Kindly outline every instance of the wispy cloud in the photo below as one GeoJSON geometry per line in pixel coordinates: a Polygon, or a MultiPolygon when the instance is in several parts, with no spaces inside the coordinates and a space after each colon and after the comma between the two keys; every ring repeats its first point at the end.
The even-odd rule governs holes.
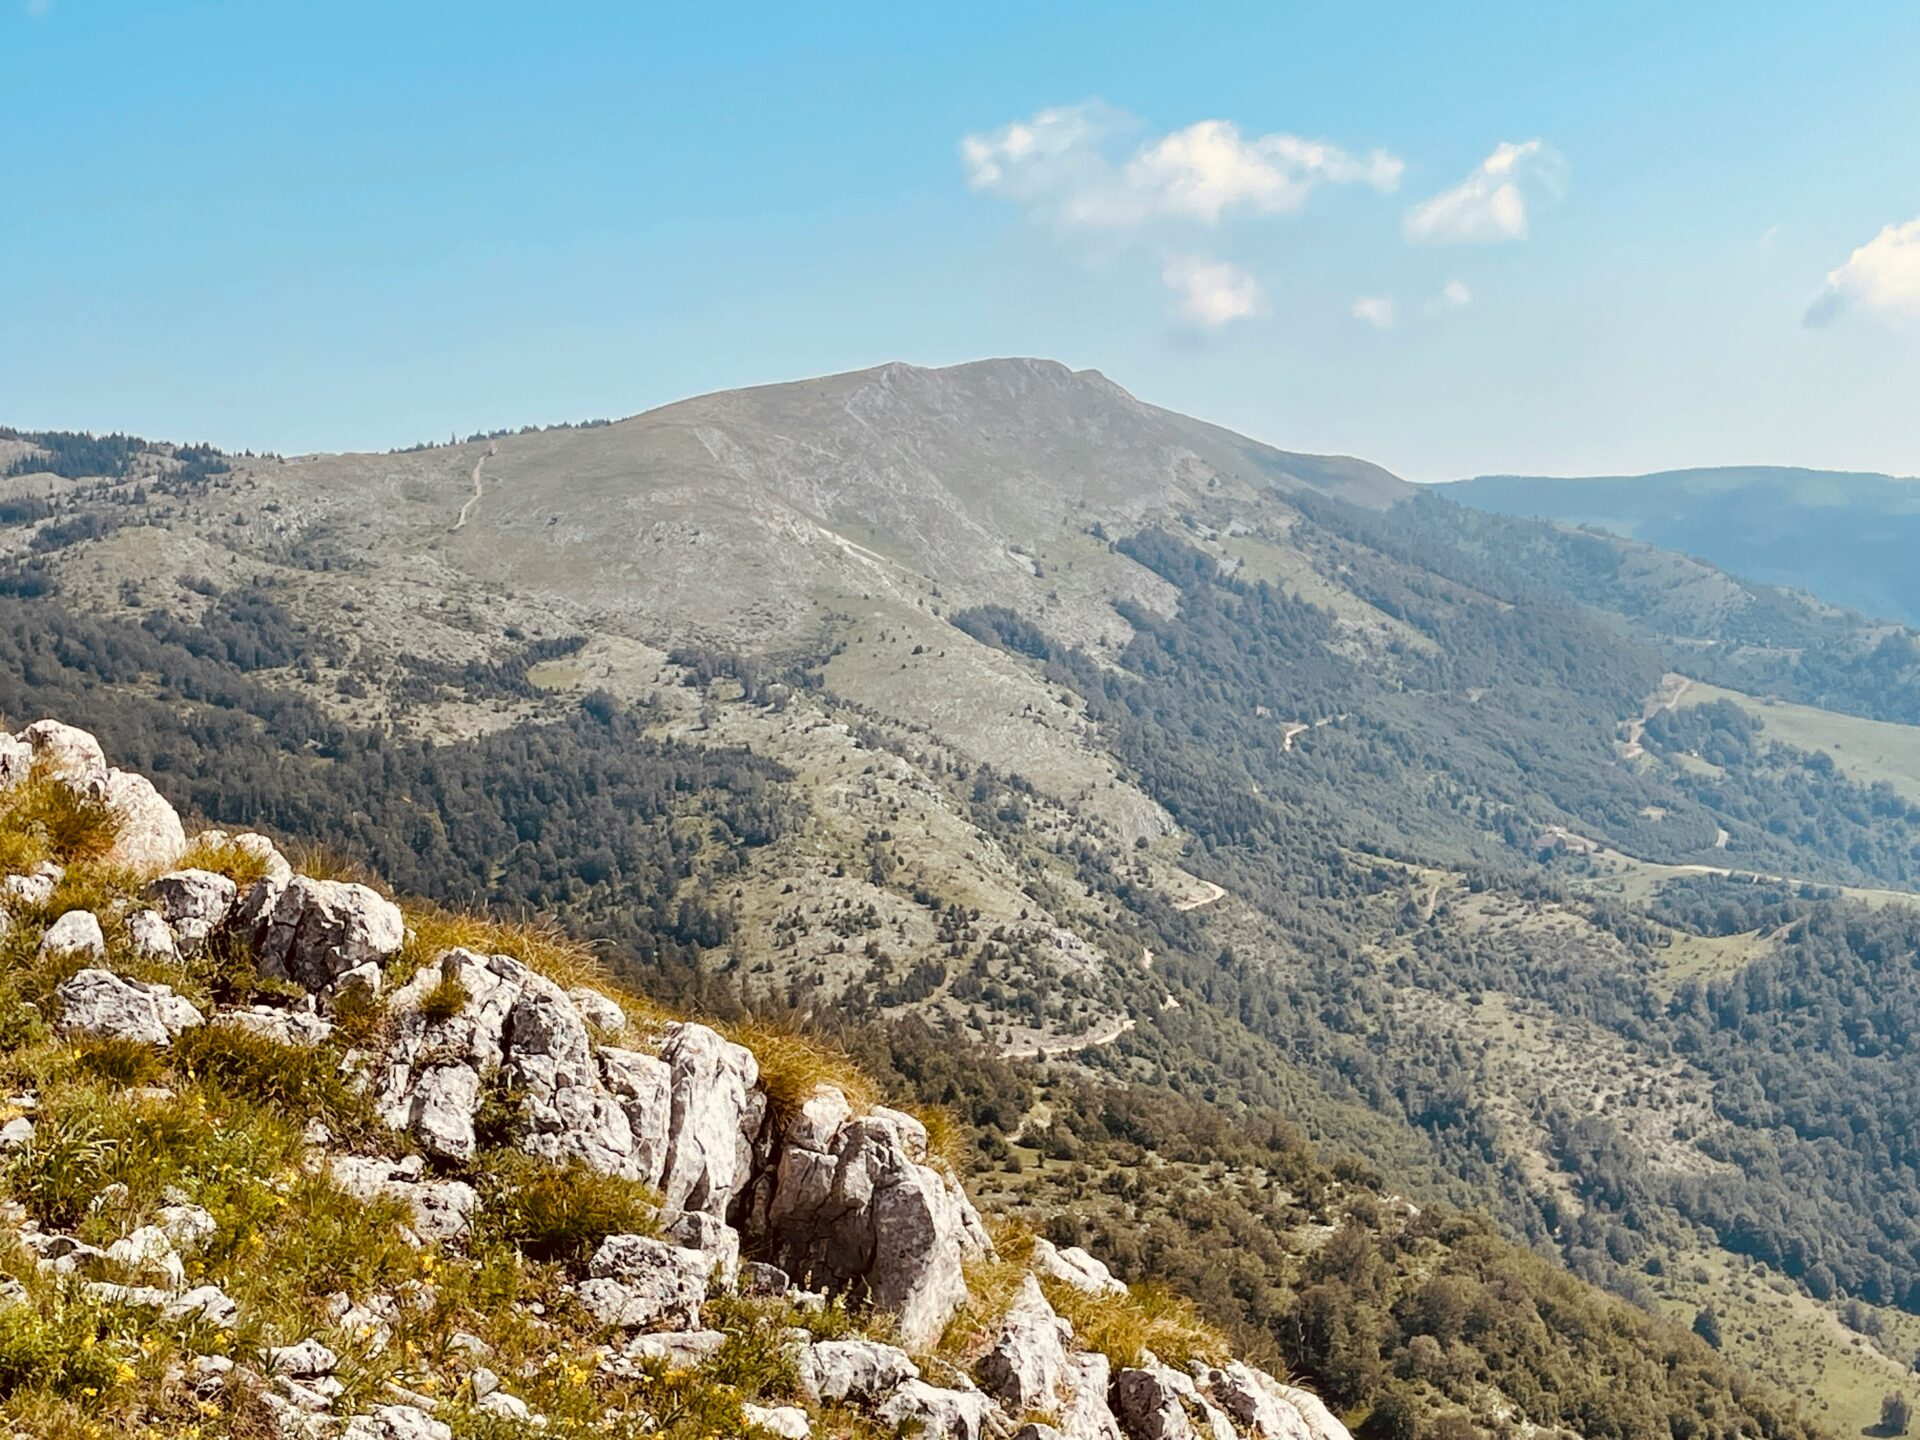
{"type": "Polygon", "coordinates": [[[1471,303],[1472,295],[1465,283],[1457,279],[1451,279],[1443,286],[1440,292],[1426,302],[1424,309],[1430,317],[1464,309],[1471,303]]]}
{"type": "Polygon", "coordinates": [[[1411,208],[1403,221],[1403,234],[1410,242],[1430,244],[1480,244],[1525,240],[1529,232],[1529,195],[1558,195],[1564,185],[1565,161],[1541,138],[1519,143],[1503,142],[1461,183],[1411,208]]]}
{"type": "Polygon", "coordinates": [[[1145,128],[1133,116],[1098,102],[1042,110],[1031,118],[962,139],[960,152],[970,188],[1018,202],[1039,217],[1068,227],[1125,231],[1163,221],[1212,226],[1235,214],[1267,216],[1295,213],[1323,185],[1364,185],[1384,193],[1397,189],[1404,163],[1382,150],[1358,156],[1328,142],[1281,133],[1245,137],[1232,121],[1210,118],[1168,133],[1140,138],[1145,128]]]}
{"type": "Polygon", "coordinates": [[[1265,313],[1268,304],[1263,289],[1251,275],[1233,264],[1197,255],[1185,255],[1172,258],[1162,269],[1162,281],[1178,295],[1177,312],[1185,320],[1206,330],[1217,330],[1230,322],[1265,313]]]}
{"type": "Polygon", "coordinates": [[[1854,250],[1846,262],[1828,274],[1825,288],[1806,313],[1805,322],[1810,327],[1825,325],[1849,309],[1860,307],[1893,322],[1920,321],[1920,217],[1902,224],[1888,224],[1870,241],[1854,250]]]}
{"type": "Polygon", "coordinates": [[[1350,309],[1353,317],[1377,329],[1387,329],[1393,326],[1396,319],[1396,307],[1391,298],[1383,296],[1363,296],[1356,299],[1350,309]]]}

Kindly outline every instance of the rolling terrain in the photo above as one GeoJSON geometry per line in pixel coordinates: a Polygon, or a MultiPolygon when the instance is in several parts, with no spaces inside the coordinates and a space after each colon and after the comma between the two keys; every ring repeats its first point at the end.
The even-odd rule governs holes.
{"type": "MultiPolygon", "coordinates": [[[[1088,1087],[1198,1104],[1236,1124],[1276,1113],[1396,1195],[1487,1212],[1498,1231],[1651,1308],[1718,1315],[1721,1348],[1794,1396],[1815,1423],[1854,1434],[1907,1372],[1920,1311],[1920,1162],[1905,1137],[1920,1000],[1920,814],[1905,737],[1920,726],[1920,652],[1913,633],[1631,538],[1469,510],[1357,460],[1293,455],[1140,402],[1095,373],[1019,359],[930,371],[901,366],[691,400],[624,421],[489,436],[393,454],[254,458],[125,439],[7,433],[0,490],[0,710],[78,716],[189,812],[335,845],[412,892],[562,924],[654,992],[719,1016],[772,1012],[860,1047],[919,1029],[982,1061],[925,1096],[969,1120],[982,1165],[1019,1164],[1008,1203],[1073,1202],[1122,1243],[1154,1195],[1089,1209],[1102,1183],[1186,1186],[1212,1162],[1247,1169],[1238,1139],[1172,1156],[1164,1133],[1061,1119],[1088,1087]],[[1019,1102],[991,1125],[1002,1063],[1019,1102]]],[[[1501,1404],[1406,1358],[1413,1340],[1303,1339],[1296,1309],[1235,1304],[1357,1414],[1397,1384],[1492,1423],[1501,1404]]],[[[1162,1268],[1216,1305],[1224,1292],[1162,1242],[1162,1268]]]]}
{"type": "Polygon", "coordinates": [[[1908,558],[1920,536],[1920,486],[1912,479],[1876,474],[1756,466],[1680,470],[1640,476],[1573,478],[1483,476],[1441,487],[1450,500],[1502,514],[1551,519],[1570,525],[1594,527],[1699,557],[1732,572],[1766,584],[1802,589],[1829,602],[1909,625],[1920,623],[1920,588],[1908,558]]]}

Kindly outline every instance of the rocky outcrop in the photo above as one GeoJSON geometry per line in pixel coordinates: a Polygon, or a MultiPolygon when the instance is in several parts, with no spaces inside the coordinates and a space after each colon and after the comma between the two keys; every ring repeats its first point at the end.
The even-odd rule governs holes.
{"type": "MultiPolygon", "coordinates": [[[[404,920],[398,907],[367,886],[349,882],[318,880],[296,875],[278,890],[265,910],[256,943],[258,969],[268,978],[292,981],[315,993],[330,994],[344,978],[371,968],[376,991],[379,969],[399,951],[404,941],[404,920]]],[[[273,888],[271,877],[259,886],[273,888]]]]}
{"type": "MultiPolygon", "coordinates": [[[[292,1048],[343,1047],[342,1033],[372,1036],[340,1062],[380,1120],[412,1141],[406,1156],[343,1153],[324,1126],[310,1122],[304,1163],[420,1246],[464,1247],[485,1215],[468,1167],[503,1134],[533,1156],[643,1183],[659,1192],[658,1233],[608,1235],[568,1284],[567,1309],[604,1327],[583,1372],[633,1379],[725,1361],[731,1306],[779,1297],[802,1316],[840,1297],[855,1316],[880,1316],[890,1341],[785,1330],[777,1341],[814,1410],[853,1409],[887,1430],[960,1440],[1351,1440],[1316,1399],[1238,1361],[1176,1369],[1150,1356],[1118,1371],[1083,1343],[1052,1301],[1124,1303],[1128,1287],[1087,1251],[1038,1240],[1001,1313],[980,1318],[967,1267],[994,1247],[957,1178],[931,1154],[925,1126],[900,1110],[856,1106],[840,1088],[820,1084],[798,1104],[779,1104],[754,1052],[702,1024],[637,1025],[612,998],[588,987],[564,988],[514,956],[448,948],[405,977],[394,966],[409,938],[400,908],[367,886],[298,876],[262,836],[202,835],[196,854],[240,850],[259,879],[244,888],[212,869],[173,869],[184,850],[139,784],[118,780],[86,733],[46,722],[0,741],[0,786],[44,773],[147,819],[128,864],[159,873],[99,912],[71,911],[46,926],[41,951],[82,963],[53,989],[50,1017],[58,1031],[161,1047],[203,1022],[292,1048]],[[164,983],[114,973],[110,957],[131,952],[145,977],[175,962],[198,967],[210,949],[224,967],[250,956],[264,980],[250,1003],[200,1010],[164,983]],[[377,1027],[342,1008],[349,986],[380,1004],[377,1027]],[[965,1350],[933,1350],[970,1300],[965,1350]]],[[[344,1353],[377,1355],[400,1333],[402,1301],[341,1293],[330,1302],[325,1336],[289,1336],[253,1356],[201,1355],[181,1367],[179,1383],[204,1396],[245,1378],[282,1433],[338,1440],[440,1440],[454,1433],[435,1413],[442,1401],[389,1387],[393,1405],[365,1399],[347,1416],[344,1353]]],[[[214,1215],[180,1195],[131,1222],[105,1249],[23,1223],[17,1240],[40,1267],[102,1306],[153,1309],[170,1325],[232,1330],[246,1319],[217,1286],[186,1284],[213,1251],[214,1215]]],[[[542,1419],[484,1364],[485,1344],[469,1336],[465,1403],[491,1424],[537,1433],[542,1419]]],[[[53,866],[5,880],[7,902],[39,923],[64,876],[53,866]]],[[[817,1431],[807,1408],[754,1404],[744,1412],[756,1432],[801,1440],[817,1431]]],[[[0,1149],[33,1145],[32,1096],[0,1133],[0,1149]]],[[[26,1287],[0,1288],[0,1305],[32,1303],[26,1287]]]]}
{"type": "Polygon", "coordinates": [[[823,1087],[785,1125],[747,1216],[750,1242],[768,1251],[784,1269],[832,1292],[852,1294],[893,1315],[901,1337],[910,1345],[931,1345],[967,1294],[962,1265],[967,1255],[991,1249],[976,1213],[953,1177],[925,1163],[927,1143],[924,1127],[907,1115],[882,1109],[855,1117],[841,1092],[823,1087]]]}

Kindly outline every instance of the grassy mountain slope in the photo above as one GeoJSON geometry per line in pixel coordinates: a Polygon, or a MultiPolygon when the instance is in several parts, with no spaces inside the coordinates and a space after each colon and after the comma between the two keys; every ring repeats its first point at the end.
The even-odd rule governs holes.
{"type": "MultiPolygon", "coordinates": [[[[1920,655],[1912,635],[1641,543],[1467,510],[1357,463],[1290,456],[1134,401],[1098,376],[1016,360],[925,373],[900,367],[706,398],[626,421],[379,456],[220,458],[133,443],[105,455],[47,436],[14,462],[0,599],[0,709],[84,714],[112,747],[201,815],[329,839],[420,893],[557,919],[660,994],[714,1013],[915,1020],[953,1043],[1195,1099],[1230,1117],[1271,1109],[1420,1198],[1487,1209],[1511,1235],[1648,1304],[1687,1304],[1684,1276],[1755,1264],[1818,1312],[1899,1313],[1917,1180],[1886,1153],[1891,1091],[1871,1065],[1849,1062],[1851,992],[1822,988],[1815,1022],[1794,1019],[1804,988],[1717,989],[1804,955],[1797,932],[1844,938],[1845,972],[1898,998],[1912,944],[1886,900],[1920,890],[1917,814],[1895,787],[1733,707],[1681,705],[1676,677],[1892,727],[1920,722],[1920,655]],[[1794,1072],[1819,1076],[1797,1106],[1755,1104],[1794,1072]],[[1732,1041],[1763,1034],[1765,1067],[1732,1041]]],[[[1805,1325],[1806,1344],[1741,1352],[1847,1428],[1867,1423],[1860,1387],[1823,1388],[1856,1336],[1805,1325]]]]}

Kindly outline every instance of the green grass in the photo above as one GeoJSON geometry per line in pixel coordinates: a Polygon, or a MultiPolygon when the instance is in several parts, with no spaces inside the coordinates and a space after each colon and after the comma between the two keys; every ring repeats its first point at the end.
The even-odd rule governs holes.
{"type": "Polygon", "coordinates": [[[1758,720],[1768,740],[1805,750],[1827,754],[1850,779],[1867,786],[1884,780],[1910,803],[1920,803],[1920,727],[1877,721],[1789,702],[1760,698],[1694,681],[1680,699],[1683,708],[1724,700],[1734,703],[1758,720]]]}

